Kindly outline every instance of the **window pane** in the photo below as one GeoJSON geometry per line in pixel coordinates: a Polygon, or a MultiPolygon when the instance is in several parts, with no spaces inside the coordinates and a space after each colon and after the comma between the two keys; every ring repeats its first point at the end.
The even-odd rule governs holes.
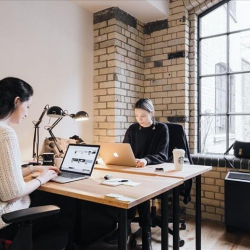
{"type": "Polygon", "coordinates": [[[226,33],[227,29],[227,17],[226,19],[227,11],[226,12],[227,5],[225,4],[201,18],[200,25],[200,31],[201,37],[215,35],[215,34],[226,33]]]}
{"type": "Polygon", "coordinates": [[[214,77],[208,77],[202,78],[200,82],[201,94],[201,114],[220,113],[225,113],[226,111],[227,96],[226,93],[226,76],[218,76],[214,77]]]}
{"type": "MultiPolygon", "coordinates": [[[[226,124],[226,117],[212,116],[202,116],[201,119],[200,123],[201,133],[201,153],[224,153],[226,150],[226,134],[225,132],[217,134],[216,135],[216,131],[218,131],[219,126],[223,124],[224,123],[220,123],[220,119],[225,122],[225,126],[226,124]]],[[[224,128],[226,132],[226,127],[224,128]]]]}
{"type": "Polygon", "coordinates": [[[244,67],[246,66],[242,65],[248,62],[249,65],[250,59],[250,31],[245,31],[247,32],[242,32],[230,35],[229,37],[230,41],[230,48],[229,61],[230,71],[233,72],[238,71],[249,70],[249,67],[244,67]]]}
{"type": "MultiPolygon", "coordinates": [[[[231,112],[242,113],[250,113],[250,73],[245,73],[247,74],[240,74],[232,75],[230,78],[230,84],[231,88],[230,95],[230,110],[231,112]]],[[[245,65],[246,63],[246,67],[250,67],[249,63],[244,62],[245,65]]]]}
{"type": "Polygon", "coordinates": [[[249,12],[250,6],[250,2],[245,0],[241,1],[237,0],[238,1],[230,1],[229,4],[229,9],[230,17],[229,15],[230,25],[230,31],[240,30],[241,29],[250,28],[250,17],[249,12]]]}
{"type": "MultiPolygon", "coordinates": [[[[201,68],[200,75],[215,74],[215,68],[216,64],[221,63],[226,64],[226,36],[221,36],[223,37],[218,37],[201,40],[200,47],[200,52],[201,68]]],[[[224,71],[225,73],[226,69],[225,67],[224,71]]]]}
{"type": "MultiPolygon", "coordinates": [[[[239,116],[235,115],[237,116],[231,116],[230,119],[230,124],[229,145],[230,145],[236,140],[242,141],[246,141],[250,142],[250,115],[243,116],[239,116]]],[[[231,151],[232,153],[234,152],[232,151],[231,151]]]]}

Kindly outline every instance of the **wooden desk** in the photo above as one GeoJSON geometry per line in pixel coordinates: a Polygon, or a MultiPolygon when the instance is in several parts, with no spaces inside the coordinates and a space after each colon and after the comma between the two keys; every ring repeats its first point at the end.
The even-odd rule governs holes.
{"type": "Polygon", "coordinates": [[[176,178],[180,178],[184,180],[187,180],[191,178],[195,177],[204,173],[211,170],[212,168],[211,166],[197,165],[187,165],[185,164],[182,171],[176,171],[173,163],[162,163],[164,164],[154,165],[150,165],[143,168],[139,168],[123,166],[109,165],[105,165],[97,164],[95,165],[95,169],[103,170],[107,171],[116,172],[120,172],[134,174],[153,176],[162,176],[176,178]],[[165,170],[163,171],[155,171],[156,166],[157,167],[161,167],[165,170]]]}
{"type": "MultiPolygon", "coordinates": [[[[114,172],[112,171],[126,173],[143,175],[148,176],[156,176],[169,177],[181,179],[184,181],[196,177],[196,249],[201,250],[201,174],[209,171],[213,168],[211,166],[195,165],[184,165],[184,166],[182,171],[175,171],[173,163],[162,163],[164,164],[146,166],[145,168],[136,168],[123,166],[105,165],[96,165],[94,169],[101,169],[107,171],[114,172]],[[155,172],[155,167],[161,167],[165,170],[161,172],[155,172]]],[[[173,249],[179,249],[179,227],[178,223],[179,219],[179,214],[174,215],[173,228],[174,233],[173,240],[173,249]]],[[[176,197],[179,197],[179,188],[175,188],[173,191],[173,211],[179,211],[179,199],[176,199],[176,197]]]]}
{"type": "Polygon", "coordinates": [[[168,196],[167,192],[172,189],[174,189],[183,183],[183,180],[176,178],[164,178],[160,176],[146,176],[117,172],[112,174],[114,178],[123,178],[129,179],[132,181],[142,183],[139,185],[134,187],[122,185],[114,187],[99,184],[107,173],[108,172],[99,170],[94,170],[91,178],[83,180],[62,184],[50,182],[40,187],[39,190],[75,198],[81,200],[89,201],[119,208],[118,209],[118,225],[119,229],[118,246],[118,250],[127,250],[127,209],[128,209],[137,205],[156,196],[161,195],[163,207],[162,212],[162,217],[164,221],[162,231],[162,249],[168,249],[168,221],[167,210],[168,196]],[[133,198],[133,200],[129,202],[120,201],[113,198],[107,198],[105,195],[111,193],[119,194],[133,198]]]}

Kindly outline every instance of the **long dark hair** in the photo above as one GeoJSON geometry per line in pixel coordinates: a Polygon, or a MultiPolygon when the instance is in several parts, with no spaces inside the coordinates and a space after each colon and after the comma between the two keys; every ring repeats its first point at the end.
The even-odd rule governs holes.
{"type": "Polygon", "coordinates": [[[0,81],[0,120],[4,119],[10,116],[13,112],[15,108],[15,104],[14,101],[16,97],[19,97],[21,102],[24,102],[29,100],[29,99],[33,94],[33,88],[26,82],[18,78],[10,77],[8,77],[1,80],[0,81]]]}

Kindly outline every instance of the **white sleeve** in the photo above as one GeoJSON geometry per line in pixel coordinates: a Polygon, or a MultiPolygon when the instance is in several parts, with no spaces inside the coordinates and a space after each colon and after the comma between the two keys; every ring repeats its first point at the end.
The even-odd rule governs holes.
{"type": "Polygon", "coordinates": [[[15,198],[23,193],[25,189],[26,185],[23,178],[21,167],[21,160],[19,146],[18,142],[17,137],[14,130],[10,127],[1,131],[0,136],[0,201],[6,201],[15,198]]]}

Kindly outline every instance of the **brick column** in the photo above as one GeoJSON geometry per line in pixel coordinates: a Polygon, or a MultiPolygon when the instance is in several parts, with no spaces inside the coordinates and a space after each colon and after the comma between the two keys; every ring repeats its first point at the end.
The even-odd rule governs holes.
{"type": "Polygon", "coordinates": [[[144,43],[143,24],[125,12],[117,8],[111,8],[94,14],[94,33],[95,37],[94,66],[95,71],[94,86],[94,141],[103,142],[118,142],[122,141],[124,133],[129,125],[134,122],[133,105],[137,99],[143,97],[144,89],[143,85],[144,75],[144,43]]]}

